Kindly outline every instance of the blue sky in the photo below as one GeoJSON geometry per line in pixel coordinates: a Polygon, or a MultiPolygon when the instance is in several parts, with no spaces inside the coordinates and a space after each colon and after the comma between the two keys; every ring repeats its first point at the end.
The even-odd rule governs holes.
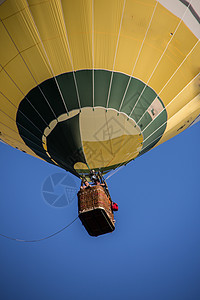
{"type": "MultiPolygon", "coordinates": [[[[132,162],[117,173],[108,180],[111,196],[119,205],[119,212],[115,213],[116,225],[116,230],[111,234],[95,238],[89,237],[78,219],[69,229],[51,239],[37,243],[20,243],[0,238],[0,263],[1,269],[0,298],[4,300],[61,299],[97,299],[174,300],[200,300],[200,197],[199,171],[200,167],[199,151],[200,147],[200,122],[181,134],[132,162]]],[[[64,173],[65,171],[14,149],[0,142],[0,166],[1,190],[0,213],[0,233],[23,239],[33,239],[41,238],[58,230],[66,225],[77,216],[77,201],[75,200],[68,206],[60,208],[53,207],[45,202],[42,195],[42,187],[47,177],[57,172],[64,173]]]]}

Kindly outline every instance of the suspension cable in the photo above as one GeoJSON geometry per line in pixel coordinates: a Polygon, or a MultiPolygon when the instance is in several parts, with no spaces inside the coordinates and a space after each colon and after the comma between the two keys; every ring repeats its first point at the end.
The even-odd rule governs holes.
{"type": "Polygon", "coordinates": [[[18,242],[22,242],[31,243],[43,241],[53,237],[56,235],[57,235],[63,231],[71,226],[78,218],[78,215],[76,218],[64,227],[62,228],[56,232],[52,234],[45,237],[39,239],[29,240],[20,239],[11,237],[4,234],[1,234],[0,232],[0,236],[1,236],[10,240],[16,241],[18,242]]]}

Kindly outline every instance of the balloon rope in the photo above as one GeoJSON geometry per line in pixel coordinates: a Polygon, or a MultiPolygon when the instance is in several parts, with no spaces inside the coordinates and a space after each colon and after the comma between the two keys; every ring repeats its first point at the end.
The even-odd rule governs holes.
{"type": "Polygon", "coordinates": [[[113,173],[112,173],[105,178],[107,180],[113,176],[114,175],[125,166],[123,165],[120,167],[116,167],[118,168],[114,170],[113,173]]]}
{"type": "Polygon", "coordinates": [[[74,220],[64,227],[58,231],[50,235],[40,239],[30,240],[25,240],[11,237],[0,233],[0,237],[1,236],[10,240],[16,241],[19,242],[24,242],[28,243],[39,242],[50,238],[55,236],[56,235],[60,233],[71,226],[78,218],[77,216],[74,220]]]}

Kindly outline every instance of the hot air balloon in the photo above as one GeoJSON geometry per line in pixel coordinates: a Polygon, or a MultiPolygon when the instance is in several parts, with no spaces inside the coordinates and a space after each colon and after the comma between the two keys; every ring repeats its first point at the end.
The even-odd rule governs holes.
{"type": "Polygon", "coordinates": [[[187,1],[181,0],[47,0],[0,0],[0,136],[1,140],[16,148],[29,154],[61,167],[75,175],[88,174],[91,169],[100,170],[103,174],[129,162],[188,128],[200,115],[200,79],[199,75],[200,65],[200,0],[187,1]]]}

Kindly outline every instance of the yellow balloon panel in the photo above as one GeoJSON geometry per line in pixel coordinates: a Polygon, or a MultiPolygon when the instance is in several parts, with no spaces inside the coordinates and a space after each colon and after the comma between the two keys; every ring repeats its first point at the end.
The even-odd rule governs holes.
{"type": "Polygon", "coordinates": [[[19,104],[23,97],[23,95],[21,91],[17,88],[15,84],[9,76],[3,69],[0,73],[0,89],[1,93],[7,97],[11,102],[15,104],[15,105],[17,108],[19,104]]]}
{"type": "Polygon", "coordinates": [[[1,94],[1,91],[0,94],[0,104],[1,102],[0,110],[6,114],[15,121],[16,119],[16,107],[12,104],[11,103],[6,97],[1,94]]]}
{"type": "Polygon", "coordinates": [[[13,119],[8,115],[4,113],[1,110],[0,112],[0,117],[1,123],[5,125],[9,128],[13,130],[18,134],[18,130],[16,124],[15,119],[13,119]]]}
{"type": "Polygon", "coordinates": [[[167,107],[168,115],[168,117],[169,119],[180,110],[185,106],[192,100],[193,100],[196,96],[198,100],[198,96],[196,95],[199,95],[199,101],[200,103],[199,87],[200,79],[197,75],[196,78],[189,83],[188,84],[187,86],[183,88],[183,90],[174,97],[169,103],[167,107]]]}
{"type": "Polygon", "coordinates": [[[5,68],[5,70],[9,75],[12,80],[19,89],[20,90],[22,95],[21,98],[25,98],[23,97],[29,92],[32,87],[36,85],[36,83],[30,72],[20,56],[18,55],[15,59],[10,62],[5,68]]]}
{"type": "Polygon", "coordinates": [[[94,1],[94,69],[105,69],[112,70],[114,64],[118,37],[123,16],[123,9],[124,1],[114,0],[108,1],[102,0],[104,1],[94,1]]]}
{"type": "Polygon", "coordinates": [[[43,49],[45,58],[52,70],[54,75],[57,75],[64,72],[72,70],[69,51],[67,41],[67,36],[65,26],[65,21],[63,18],[63,13],[61,3],[60,1],[49,1],[41,2],[29,1],[29,7],[33,24],[31,24],[33,28],[37,33],[39,40],[43,49]]]}
{"type": "Polygon", "coordinates": [[[165,133],[157,145],[161,144],[166,141],[180,133],[184,130],[188,128],[191,123],[200,113],[200,106],[199,104],[200,100],[200,96],[198,95],[193,99],[186,105],[182,107],[179,111],[170,118],[168,119],[166,131],[165,133]]]}
{"type": "Polygon", "coordinates": [[[11,0],[7,0],[1,5],[0,14],[0,18],[3,20],[8,18],[16,14],[20,11],[23,11],[27,6],[27,1],[25,0],[15,0],[9,1],[11,0]]]}
{"type": "Polygon", "coordinates": [[[71,58],[74,69],[90,69],[93,67],[92,52],[92,32],[93,28],[92,21],[92,1],[86,0],[77,0],[73,1],[62,1],[62,6],[66,29],[66,33],[69,43],[68,47],[71,54],[71,58]]]}
{"type": "Polygon", "coordinates": [[[50,67],[42,46],[43,45],[39,44],[31,48],[29,48],[21,54],[29,69],[34,79],[38,84],[52,77],[54,75],[53,74],[50,67]]]}
{"type": "Polygon", "coordinates": [[[31,30],[31,25],[34,26],[31,23],[31,17],[30,13],[28,9],[24,9],[23,11],[19,11],[19,12],[4,20],[3,21],[4,26],[5,25],[6,29],[10,36],[10,37],[16,46],[18,52],[22,52],[29,48],[34,46],[34,45],[39,43],[39,39],[37,37],[37,33],[33,34],[33,30],[31,30]],[[23,40],[22,38],[23,35],[23,40]]]}
{"type": "Polygon", "coordinates": [[[8,33],[2,23],[0,21],[0,31],[1,43],[2,43],[4,47],[1,46],[0,49],[0,65],[4,67],[8,62],[18,55],[18,52],[11,39],[8,34],[8,33]],[[4,50],[7,49],[7,51],[4,50]]]}
{"type": "MultiPolygon", "coordinates": [[[[168,80],[162,89],[159,93],[160,97],[163,99],[166,104],[166,105],[180,92],[188,85],[188,83],[192,82],[195,77],[198,76],[199,72],[200,50],[200,43],[197,41],[195,45],[184,59],[181,64],[174,72],[170,78],[168,80]]],[[[196,90],[196,96],[199,92],[199,87],[193,86],[196,90]]]]}
{"type": "MultiPolygon", "coordinates": [[[[175,77],[174,75],[176,71],[179,78],[175,84],[173,90],[172,94],[176,95],[179,91],[180,81],[182,87],[192,79],[198,72],[191,64],[192,55],[197,67],[198,63],[198,55],[193,56],[193,53],[189,54],[191,50],[197,42],[197,38],[193,36],[190,32],[186,31],[183,36],[182,30],[185,31],[185,27],[180,25],[179,29],[174,37],[171,41],[170,44],[162,58],[154,74],[149,82],[150,86],[155,86],[158,93],[160,92],[165,85],[171,78],[174,83],[175,77]],[[187,55],[189,55],[188,61],[187,59],[187,55]],[[183,37],[185,34],[185,40],[183,37]]],[[[170,94],[168,89],[167,91],[166,99],[163,95],[163,93],[160,94],[166,104],[167,104],[170,99],[170,94]]]]}
{"type": "Polygon", "coordinates": [[[140,49],[142,45],[145,35],[155,7],[155,1],[134,1],[128,0],[126,2],[123,20],[122,22],[121,31],[117,53],[115,66],[115,70],[126,73],[127,74],[131,74],[139,57],[140,49]],[[140,15],[142,10],[142,16],[140,15]]]}

